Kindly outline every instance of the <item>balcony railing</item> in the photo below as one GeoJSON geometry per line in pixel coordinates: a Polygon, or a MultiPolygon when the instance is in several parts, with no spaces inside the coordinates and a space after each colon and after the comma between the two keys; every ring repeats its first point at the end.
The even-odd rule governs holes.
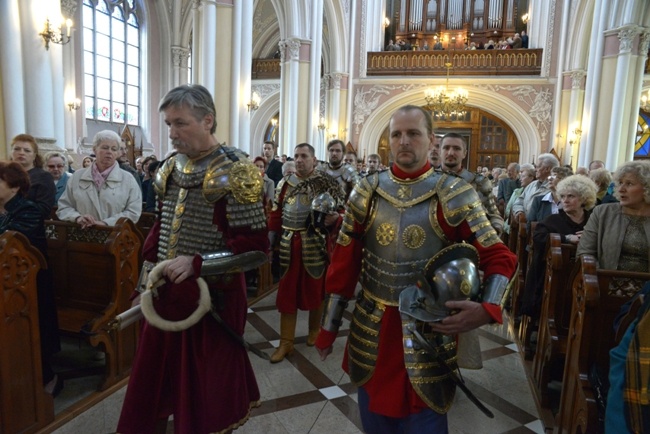
{"type": "Polygon", "coordinates": [[[543,49],[515,49],[513,50],[452,50],[430,51],[394,51],[368,52],[367,67],[367,76],[419,75],[434,76],[438,75],[443,76],[448,73],[444,63],[452,63],[451,75],[540,75],[543,49]]]}
{"type": "MultiPolygon", "coordinates": [[[[447,72],[445,63],[451,62],[453,66],[449,75],[540,75],[543,49],[516,49],[514,50],[452,50],[430,51],[394,51],[368,52],[367,75],[372,76],[385,76],[408,75],[444,76],[447,72]]],[[[280,59],[253,59],[252,74],[252,79],[276,79],[281,77],[280,59]]]]}
{"type": "Polygon", "coordinates": [[[253,59],[252,68],[252,79],[261,79],[280,78],[281,74],[280,59],[253,59]]]}

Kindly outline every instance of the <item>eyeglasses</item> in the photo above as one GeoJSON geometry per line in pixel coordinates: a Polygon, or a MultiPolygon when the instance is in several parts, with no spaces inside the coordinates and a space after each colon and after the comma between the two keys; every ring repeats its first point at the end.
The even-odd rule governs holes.
{"type": "Polygon", "coordinates": [[[59,168],[63,168],[66,166],[62,165],[52,165],[48,164],[47,167],[51,169],[59,168]]]}

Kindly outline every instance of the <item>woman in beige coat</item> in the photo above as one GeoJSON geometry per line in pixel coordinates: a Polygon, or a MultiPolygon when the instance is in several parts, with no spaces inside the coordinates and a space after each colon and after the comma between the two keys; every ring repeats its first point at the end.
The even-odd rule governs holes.
{"type": "Polygon", "coordinates": [[[96,134],[93,140],[93,150],[97,158],[91,166],[76,171],[68,182],[66,189],[58,203],[57,215],[61,220],[75,222],[85,228],[97,225],[104,225],[113,226],[119,218],[126,217],[134,222],[138,222],[142,209],[142,194],[140,188],[132,175],[119,167],[117,160],[119,153],[121,138],[116,132],[105,130],[96,134]]]}

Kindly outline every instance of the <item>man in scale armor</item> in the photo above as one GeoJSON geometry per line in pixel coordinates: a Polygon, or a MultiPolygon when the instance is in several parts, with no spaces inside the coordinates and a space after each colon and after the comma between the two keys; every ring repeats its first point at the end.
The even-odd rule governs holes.
{"type": "Polygon", "coordinates": [[[327,243],[328,233],[340,219],[338,209],[343,203],[343,194],[336,180],[326,173],[315,170],[317,162],[314,149],[310,144],[304,143],[296,146],[294,158],[296,166],[296,173],[283,179],[277,187],[274,205],[269,217],[269,237],[273,245],[279,241],[281,274],[276,303],[281,316],[281,336],[280,345],[271,357],[271,363],[277,363],[293,352],[297,310],[309,310],[309,332],[306,345],[313,346],[319,331],[324,293],[325,272],[329,262],[327,243]]]}
{"type": "MultiPolygon", "coordinates": [[[[360,181],[351,194],[326,279],[326,300],[322,328],[315,344],[323,360],[331,352],[347,301],[353,298],[357,281],[362,285],[354,310],[343,367],[357,386],[362,423],[366,432],[391,433],[447,432],[447,413],[453,401],[455,391],[456,349],[455,335],[472,330],[490,322],[501,322],[501,308],[508,294],[509,283],[516,269],[516,258],[499,239],[489,221],[474,189],[461,178],[432,169],[427,157],[434,140],[432,120],[428,112],[417,106],[405,106],[395,111],[390,122],[390,142],[393,164],[389,170],[371,174],[360,181]],[[433,355],[418,346],[412,328],[414,321],[399,311],[400,294],[417,282],[430,260],[447,248],[463,241],[471,244],[478,252],[485,281],[477,299],[445,302],[444,307],[453,314],[435,322],[417,322],[418,329],[435,350],[433,355]]],[[[444,285],[437,285],[435,276],[429,284],[442,291],[444,285]]]]}
{"type": "MultiPolygon", "coordinates": [[[[152,305],[164,322],[176,321],[181,331],[164,331],[158,322],[148,321],[144,323],[117,431],[123,434],[166,432],[167,417],[174,414],[174,433],[201,434],[230,430],[243,424],[249,417],[250,409],[258,404],[260,395],[248,355],[241,341],[246,320],[247,304],[244,276],[239,267],[230,272],[223,269],[221,258],[235,257],[256,251],[265,258],[268,251],[268,236],[261,196],[262,179],[257,169],[242,151],[218,143],[214,135],[216,128],[216,113],[213,99],[207,89],[198,85],[184,85],[171,90],[162,100],[159,109],[163,113],[173,145],[177,152],[163,163],[154,182],[160,214],[143,247],[144,260],[154,263],[168,261],[160,266],[167,283],[159,288],[152,305]],[[184,322],[197,307],[197,291],[208,292],[208,313],[191,326],[184,322]]],[[[145,292],[142,307],[145,312],[145,292]]]]}

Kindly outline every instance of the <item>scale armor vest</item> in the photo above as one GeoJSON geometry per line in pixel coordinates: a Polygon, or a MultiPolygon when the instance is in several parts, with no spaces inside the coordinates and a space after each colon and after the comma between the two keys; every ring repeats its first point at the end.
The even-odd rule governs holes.
{"type": "Polygon", "coordinates": [[[255,168],[241,151],[221,146],[210,154],[195,161],[180,153],[166,160],[156,176],[154,188],[162,203],[158,257],[160,261],[182,255],[193,255],[200,252],[210,252],[226,248],[222,229],[213,223],[214,215],[214,203],[225,197],[228,223],[230,227],[249,227],[253,230],[263,230],[267,225],[261,201],[261,179],[255,168]]]}
{"type": "MultiPolygon", "coordinates": [[[[360,279],[363,289],[355,308],[349,334],[349,369],[352,382],[359,387],[372,377],[378,354],[379,331],[386,306],[398,306],[400,291],[416,282],[415,273],[422,272],[428,260],[449,243],[437,220],[437,206],[442,207],[447,225],[454,227],[466,221],[477,240],[486,247],[499,241],[498,236],[487,220],[484,210],[474,189],[459,177],[430,170],[414,180],[406,181],[397,179],[388,171],[371,174],[360,181],[351,194],[338,243],[344,245],[350,244],[355,221],[364,226],[364,254],[360,279]]],[[[452,404],[456,386],[444,369],[419,347],[409,328],[414,326],[414,319],[402,314],[404,362],[413,388],[428,406],[440,413],[446,413],[452,404]]],[[[416,326],[435,347],[451,369],[456,369],[456,345],[453,337],[432,333],[423,323],[417,322],[416,326]]]]}
{"type": "MultiPolygon", "coordinates": [[[[303,180],[294,174],[282,180],[278,187],[277,191],[282,192],[285,183],[288,184],[285,190],[282,204],[282,225],[283,231],[280,241],[280,258],[281,276],[285,275],[289,268],[291,259],[291,242],[295,233],[300,233],[302,248],[302,262],[305,269],[312,278],[317,279],[323,276],[328,262],[328,258],[325,239],[321,234],[309,226],[311,215],[311,203],[319,194],[332,189],[338,189],[337,182],[326,174],[315,171],[311,177],[303,180]],[[301,188],[308,184],[314,188],[301,188]]],[[[341,199],[341,193],[336,192],[333,196],[337,199],[341,199]]]]}

